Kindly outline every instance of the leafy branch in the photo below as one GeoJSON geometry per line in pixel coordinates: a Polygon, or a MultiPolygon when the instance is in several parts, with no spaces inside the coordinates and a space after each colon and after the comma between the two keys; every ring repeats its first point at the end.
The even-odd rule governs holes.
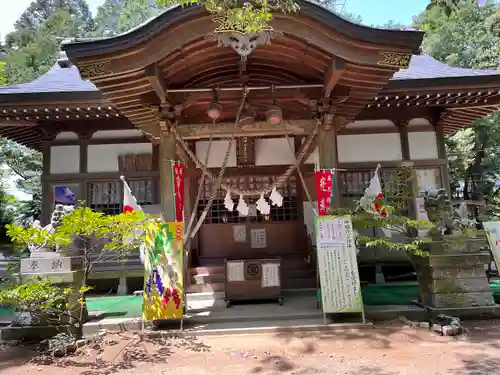
{"type": "Polygon", "coordinates": [[[431,229],[434,226],[430,223],[422,220],[415,220],[399,214],[394,214],[394,207],[383,203],[380,199],[379,202],[381,209],[389,214],[385,217],[372,214],[361,210],[357,201],[354,209],[338,209],[330,211],[332,215],[350,215],[351,217],[354,230],[358,233],[356,240],[358,246],[374,248],[378,247],[387,249],[389,251],[403,251],[409,254],[420,256],[427,256],[430,254],[422,248],[428,242],[428,238],[420,238],[418,235],[419,230],[431,229]],[[383,229],[394,234],[400,235],[398,240],[391,237],[379,237],[374,234],[371,236],[359,233],[369,230],[373,233],[378,229],[383,229]]]}
{"type": "Polygon", "coordinates": [[[249,1],[231,0],[156,0],[157,4],[161,6],[169,6],[176,5],[187,6],[195,4],[203,6],[208,12],[220,16],[225,17],[226,25],[229,29],[239,31],[245,34],[264,30],[273,17],[271,12],[280,11],[284,13],[290,13],[297,12],[299,8],[298,4],[292,0],[276,0],[272,1],[266,0],[253,0],[249,1]]]}
{"type": "MultiPolygon", "coordinates": [[[[124,213],[117,215],[106,215],[102,213],[93,211],[82,204],[70,213],[62,217],[58,226],[53,230],[49,230],[39,227],[25,227],[17,225],[7,225],[7,233],[15,244],[36,249],[47,248],[57,248],[59,252],[63,253],[67,252],[76,253],[81,260],[82,282],[74,288],[65,288],[60,294],[66,298],[70,298],[69,305],[64,307],[69,310],[63,314],[77,324],[77,336],[81,336],[83,324],[86,318],[86,311],[85,294],[89,289],[87,282],[92,270],[93,264],[104,261],[115,260],[122,260],[133,251],[137,249],[144,240],[145,230],[149,220],[142,212],[137,211],[124,213]],[[71,297],[78,295],[76,304],[71,302],[71,297]]],[[[61,309],[61,300],[52,297],[54,290],[48,287],[48,281],[43,286],[47,293],[43,294],[36,286],[21,284],[10,291],[11,294],[3,294],[4,301],[16,308],[30,308],[38,306],[45,315],[47,309],[61,309]],[[34,288],[34,292],[30,297],[28,291],[34,288]]]]}

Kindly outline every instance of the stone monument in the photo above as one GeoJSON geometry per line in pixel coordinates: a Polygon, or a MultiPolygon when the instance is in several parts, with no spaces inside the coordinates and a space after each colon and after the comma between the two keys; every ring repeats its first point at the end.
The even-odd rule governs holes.
{"type": "Polygon", "coordinates": [[[427,257],[412,256],[412,262],[416,266],[421,296],[421,303],[431,310],[445,311],[450,309],[454,311],[453,315],[463,315],[479,313],[478,308],[488,312],[495,304],[485,271],[484,265],[488,263],[490,258],[487,240],[482,232],[471,230],[468,219],[460,215],[458,211],[453,208],[445,189],[436,189],[425,193],[425,207],[429,220],[436,226],[428,232],[430,242],[426,244],[431,256],[427,257]]]}

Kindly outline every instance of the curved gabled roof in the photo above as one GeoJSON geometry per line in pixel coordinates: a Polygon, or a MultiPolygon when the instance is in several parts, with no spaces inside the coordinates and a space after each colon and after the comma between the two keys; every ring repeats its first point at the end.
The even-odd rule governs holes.
{"type": "Polygon", "coordinates": [[[77,67],[73,65],[66,67],[61,67],[57,62],[48,72],[31,82],[4,87],[0,87],[0,95],[5,94],[21,94],[38,93],[61,92],[77,92],[98,91],[97,87],[89,80],[83,80],[81,77],[77,67]]]}
{"type": "MultiPolygon", "coordinates": [[[[100,92],[97,88],[91,81],[82,79],[76,66],[61,67],[57,62],[48,72],[32,82],[20,84],[4,87],[0,87],[0,102],[2,101],[1,95],[8,94],[26,94],[51,93],[100,92]]],[[[413,56],[408,69],[399,69],[389,81],[398,81],[427,80],[431,86],[433,79],[448,78],[483,77],[484,76],[500,76],[500,70],[482,70],[453,67],[438,61],[425,54],[413,56]]]]}
{"type": "MultiPolygon", "coordinates": [[[[128,48],[132,45],[137,45],[150,39],[156,35],[167,31],[169,27],[185,20],[208,14],[203,7],[196,5],[186,7],[174,6],[168,8],[157,16],[150,19],[130,30],[119,35],[107,38],[75,39],[63,42],[63,48],[73,58],[85,57],[89,58],[96,54],[118,53],[128,48]]],[[[423,36],[423,32],[411,30],[381,29],[354,23],[323,7],[306,0],[296,0],[300,8],[298,14],[305,14],[316,22],[327,25],[342,35],[360,42],[384,44],[394,48],[400,47],[405,48],[409,45],[420,45],[423,36]]],[[[418,47],[413,52],[418,53],[418,47]]],[[[277,13],[275,17],[281,17],[277,13]]]]}
{"type": "Polygon", "coordinates": [[[500,70],[484,70],[453,67],[439,61],[426,54],[419,55],[414,55],[411,60],[408,69],[401,69],[395,73],[391,80],[402,80],[425,79],[461,77],[500,75],[500,70]]]}

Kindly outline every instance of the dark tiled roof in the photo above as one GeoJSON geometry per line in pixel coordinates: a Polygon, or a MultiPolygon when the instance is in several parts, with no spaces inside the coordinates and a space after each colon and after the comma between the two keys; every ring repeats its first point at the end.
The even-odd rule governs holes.
{"type": "MultiPolygon", "coordinates": [[[[72,65],[67,68],[62,68],[57,62],[48,72],[32,82],[5,87],[0,87],[0,95],[5,94],[21,94],[44,93],[67,92],[97,92],[98,90],[94,84],[87,80],[82,79],[76,66],[72,65]]],[[[453,77],[466,77],[496,75],[500,75],[500,70],[496,71],[492,70],[480,70],[451,67],[434,59],[427,55],[413,55],[409,68],[396,72],[391,80],[396,81],[423,79],[429,79],[453,77]]]]}
{"type": "Polygon", "coordinates": [[[401,69],[400,71],[396,72],[391,80],[403,80],[426,79],[460,77],[483,76],[499,74],[500,76],[500,70],[482,70],[453,67],[438,61],[434,59],[430,56],[425,54],[414,55],[411,60],[410,65],[408,69],[401,69]]]}
{"type": "Polygon", "coordinates": [[[5,94],[19,94],[65,92],[80,92],[99,91],[94,84],[87,80],[82,80],[82,79],[76,66],[72,65],[67,68],[62,68],[57,62],[48,72],[35,80],[31,82],[5,87],[0,87],[0,95],[5,94]]]}

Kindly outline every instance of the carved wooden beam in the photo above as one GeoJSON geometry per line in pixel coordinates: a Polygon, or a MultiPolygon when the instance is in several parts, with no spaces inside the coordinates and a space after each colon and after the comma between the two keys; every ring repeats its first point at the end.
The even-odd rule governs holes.
{"type": "Polygon", "coordinates": [[[329,98],[332,91],[335,86],[344,72],[345,68],[343,59],[333,58],[330,63],[325,73],[324,88],[324,97],[329,98]]]}
{"type": "Polygon", "coordinates": [[[162,104],[167,104],[169,103],[168,99],[168,95],[166,86],[161,76],[161,73],[156,63],[151,65],[147,66],[145,70],[145,74],[148,80],[162,104]]]}
{"type": "MultiPolygon", "coordinates": [[[[236,137],[265,136],[284,135],[284,125],[288,133],[292,135],[306,135],[311,133],[316,120],[291,120],[279,125],[271,125],[264,121],[257,121],[250,125],[239,127],[236,133],[236,137]]],[[[218,138],[230,137],[234,129],[234,123],[216,123],[214,124],[181,124],[177,125],[177,130],[183,139],[197,139],[208,138],[211,136],[218,138]]]]}

